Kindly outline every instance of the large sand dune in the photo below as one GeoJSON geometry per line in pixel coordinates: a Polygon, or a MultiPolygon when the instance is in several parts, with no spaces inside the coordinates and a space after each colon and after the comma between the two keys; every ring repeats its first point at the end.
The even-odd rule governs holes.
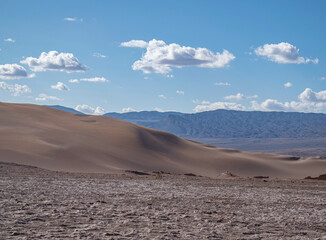
{"type": "Polygon", "coordinates": [[[240,176],[268,175],[273,177],[300,178],[310,175],[319,175],[326,173],[326,159],[318,158],[301,158],[297,159],[289,156],[280,156],[269,154],[244,152],[230,149],[217,148],[182,139],[171,134],[146,128],[108,117],[83,115],[74,114],[37,105],[22,104],[0,103],[0,161],[17,163],[41,167],[46,169],[73,172],[121,172],[127,169],[146,171],[162,171],[174,173],[192,173],[214,177],[222,172],[229,171],[240,176]]]}

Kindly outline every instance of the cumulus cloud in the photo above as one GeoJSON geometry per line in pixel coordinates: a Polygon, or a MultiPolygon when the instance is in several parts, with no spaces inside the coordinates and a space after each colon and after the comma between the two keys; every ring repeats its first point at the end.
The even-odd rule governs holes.
{"type": "Polygon", "coordinates": [[[224,97],[225,100],[240,100],[245,99],[245,96],[243,94],[239,93],[235,95],[232,95],[224,97]]]}
{"type": "Polygon", "coordinates": [[[15,43],[15,40],[11,38],[4,39],[5,42],[8,42],[15,43]]]}
{"type": "MultiPolygon", "coordinates": [[[[277,100],[273,99],[267,99],[260,103],[256,101],[252,101],[251,105],[248,109],[260,111],[274,111],[297,112],[324,112],[326,109],[326,90],[318,92],[316,92],[309,88],[306,88],[303,92],[298,95],[298,101],[281,102],[277,100]]],[[[194,103],[198,104],[193,110],[196,112],[209,111],[218,109],[237,110],[246,110],[247,108],[243,105],[232,102],[213,102],[205,101],[193,100],[194,103]]],[[[234,95],[234,98],[228,98],[231,99],[242,98],[247,96],[237,95],[234,95]]],[[[258,95],[252,95],[254,96],[249,96],[249,98],[253,98],[258,95]]]]}
{"type": "Polygon", "coordinates": [[[252,108],[255,110],[260,110],[267,111],[265,110],[279,111],[283,111],[290,107],[290,103],[286,102],[287,103],[282,103],[276,100],[272,99],[267,99],[259,105],[258,102],[254,101],[252,101],[252,108]]]}
{"type": "Polygon", "coordinates": [[[122,108],[122,111],[120,112],[125,113],[132,112],[136,112],[136,110],[130,107],[126,107],[128,108],[122,108]]]}
{"type": "Polygon", "coordinates": [[[217,82],[215,83],[214,84],[214,85],[219,86],[230,86],[231,84],[227,82],[217,82]]]}
{"type": "Polygon", "coordinates": [[[161,94],[157,96],[160,98],[165,99],[167,98],[165,95],[161,94]]]}
{"type": "Polygon", "coordinates": [[[97,106],[99,107],[94,108],[88,105],[84,104],[82,105],[77,105],[75,108],[75,110],[79,111],[85,114],[92,115],[101,115],[105,114],[105,110],[101,107],[97,106]]]}
{"type": "Polygon", "coordinates": [[[310,88],[306,88],[302,93],[300,93],[298,97],[299,101],[284,102],[280,102],[274,99],[268,99],[263,102],[259,104],[258,102],[254,101],[252,103],[252,110],[271,111],[281,111],[312,112],[319,112],[323,111],[326,107],[326,91],[314,92],[310,88]]]}
{"type": "Polygon", "coordinates": [[[315,92],[310,89],[311,88],[306,88],[298,97],[300,101],[305,102],[326,102],[326,91],[315,92]]]}
{"type": "Polygon", "coordinates": [[[226,100],[238,100],[236,101],[247,99],[258,98],[258,95],[246,96],[243,94],[239,93],[235,95],[230,95],[223,98],[226,100]]]}
{"type": "Polygon", "coordinates": [[[290,82],[288,82],[284,84],[284,87],[288,88],[293,86],[294,85],[290,82]]]}
{"type": "Polygon", "coordinates": [[[317,64],[319,60],[317,59],[319,58],[313,59],[306,58],[299,56],[299,49],[298,49],[294,46],[290,44],[285,42],[282,42],[278,44],[266,44],[255,49],[255,51],[256,55],[261,56],[267,57],[267,59],[274,62],[283,64],[287,64],[291,63],[296,64],[308,63],[311,62],[317,64]]]}
{"type": "Polygon", "coordinates": [[[68,17],[63,19],[66,21],[74,22],[78,21],[82,22],[84,20],[82,18],[72,17],[68,17]]]}
{"type": "Polygon", "coordinates": [[[245,108],[243,105],[231,102],[213,102],[213,103],[198,105],[193,109],[196,112],[210,111],[219,109],[234,110],[245,110],[245,108]]]}
{"type": "Polygon", "coordinates": [[[176,93],[182,95],[184,95],[184,91],[180,90],[177,90],[176,93]]]}
{"type": "Polygon", "coordinates": [[[72,83],[79,83],[79,80],[77,79],[70,79],[69,82],[72,83]]]}
{"type": "Polygon", "coordinates": [[[147,48],[145,53],[140,60],[136,61],[132,66],[132,70],[140,70],[146,73],[160,73],[164,74],[168,73],[172,71],[171,67],[175,67],[180,68],[188,66],[194,66],[206,68],[222,68],[227,66],[231,61],[235,59],[234,55],[226,50],[221,53],[215,53],[205,48],[196,48],[181,46],[175,43],[167,44],[163,41],[154,39],[147,43],[141,40],[134,40],[127,42],[121,44],[121,46],[130,47],[136,47],[147,48]]]}
{"type": "Polygon", "coordinates": [[[120,45],[120,46],[125,47],[134,47],[143,48],[147,48],[149,44],[146,42],[142,40],[133,40],[126,42],[122,42],[120,45]]]}
{"type": "Polygon", "coordinates": [[[57,83],[56,85],[52,85],[51,88],[54,89],[61,91],[67,91],[69,90],[68,86],[61,82],[57,82],[57,83]]]}
{"type": "Polygon", "coordinates": [[[36,101],[46,101],[50,100],[55,101],[59,101],[63,100],[59,98],[54,96],[50,96],[42,93],[43,94],[39,94],[38,97],[35,98],[36,101]]]}
{"type": "Polygon", "coordinates": [[[108,57],[100,53],[94,53],[93,56],[99,58],[105,58],[108,57]]]}
{"type": "Polygon", "coordinates": [[[197,99],[191,101],[194,103],[197,104],[210,104],[210,101],[203,100],[201,101],[197,99]]]}
{"type": "Polygon", "coordinates": [[[321,77],[321,80],[325,80],[326,78],[325,77],[321,77]]]}
{"type": "Polygon", "coordinates": [[[103,77],[94,77],[92,78],[84,78],[77,80],[79,79],[70,79],[69,82],[72,83],[80,83],[81,81],[86,82],[108,82],[110,81],[103,77]]]}
{"type": "Polygon", "coordinates": [[[303,102],[299,101],[283,102],[285,103],[272,99],[268,99],[263,102],[259,104],[258,102],[254,101],[252,103],[252,107],[250,107],[254,110],[265,111],[277,111],[296,112],[321,112],[326,107],[326,103],[322,102],[303,102]]]}
{"type": "Polygon", "coordinates": [[[5,83],[6,82],[0,82],[0,90],[11,92],[12,95],[15,96],[20,96],[22,94],[26,93],[30,93],[31,91],[31,89],[26,85],[13,84],[13,85],[5,83]]]}
{"type": "Polygon", "coordinates": [[[161,112],[165,112],[163,110],[157,107],[154,107],[154,111],[161,112]]]}
{"type": "Polygon", "coordinates": [[[103,77],[94,77],[92,78],[84,78],[80,79],[80,81],[91,82],[107,82],[109,81],[105,78],[103,77]]]}
{"type": "Polygon", "coordinates": [[[69,73],[74,72],[83,72],[87,70],[86,66],[82,65],[76,57],[71,53],[59,53],[56,51],[51,51],[47,53],[43,51],[39,57],[40,58],[28,57],[20,62],[29,66],[32,71],[39,72],[50,70],[51,71],[64,71],[69,73]]]}
{"type": "Polygon", "coordinates": [[[172,74],[168,75],[170,74],[166,75],[167,78],[173,78],[175,76],[172,74]]]}
{"type": "Polygon", "coordinates": [[[35,77],[35,74],[28,74],[25,68],[17,64],[3,64],[5,65],[0,65],[0,79],[9,80],[13,79],[26,78],[30,78],[35,77]]]}

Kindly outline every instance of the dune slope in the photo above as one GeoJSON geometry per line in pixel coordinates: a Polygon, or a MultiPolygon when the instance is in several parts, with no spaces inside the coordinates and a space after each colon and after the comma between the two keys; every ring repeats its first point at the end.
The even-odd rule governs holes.
{"type": "Polygon", "coordinates": [[[282,177],[301,178],[310,175],[314,176],[326,173],[326,160],[321,158],[293,158],[289,156],[280,156],[269,154],[244,152],[236,150],[217,148],[179,138],[168,133],[150,129],[108,117],[83,115],[70,113],[42,106],[25,104],[0,103],[0,161],[16,163],[35,166],[51,170],[74,172],[97,172],[108,173],[121,172],[127,169],[146,171],[164,171],[174,173],[192,173],[214,177],[223,172],[228,171],[240,176],[267,175],[273,177],[282,177]]]}

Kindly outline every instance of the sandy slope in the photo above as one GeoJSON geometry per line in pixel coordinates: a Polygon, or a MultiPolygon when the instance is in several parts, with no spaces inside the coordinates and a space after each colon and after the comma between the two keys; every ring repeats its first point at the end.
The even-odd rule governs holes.
{"type": "Polygon", "coordinates": [[[191,172],[197,174],[209,176],[215,176],[222,172],[228,171],[241,176],[266,175],[276,177],[293,177],[300,178],[310,175],[317,175],[326,173],[326,159],[312,158],[303,158],[294,160],[290,157],[258,153],[243,152],[230,149],[215,148],[182,139],[168,133],[149,129],[111,118],[98,116],[79,115],[36,105],[22,104],[0,103],[0,161],[18,163],[37,166],[45,169],[78,172],[117,172],[127,169],[150,171],[159,170],[168,172],[179,173],[191,172]]]}

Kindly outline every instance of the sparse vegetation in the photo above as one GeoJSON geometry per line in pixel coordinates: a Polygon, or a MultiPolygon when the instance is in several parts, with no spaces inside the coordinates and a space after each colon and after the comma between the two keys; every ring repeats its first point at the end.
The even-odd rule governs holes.
{"type": "Polygon", "coordinates": [[[133,170],[125,170],[125,172],[130,173],[137,175],[151,175],[151,174],[144,172],[137,171],[133,170]]]}
{"type": "Polygon", "coordinates": [[[183,175],[188,176],[196,177],[198,175],[191,173],[186,173],[183,175]]]}
{"type": "Polygon", "coordinates": [[[320,175],[319,177],[313,177],[309,176],[304,179],[318,180],[326,180],[326,174],[322,174],[324,175],[320,175]]]}

